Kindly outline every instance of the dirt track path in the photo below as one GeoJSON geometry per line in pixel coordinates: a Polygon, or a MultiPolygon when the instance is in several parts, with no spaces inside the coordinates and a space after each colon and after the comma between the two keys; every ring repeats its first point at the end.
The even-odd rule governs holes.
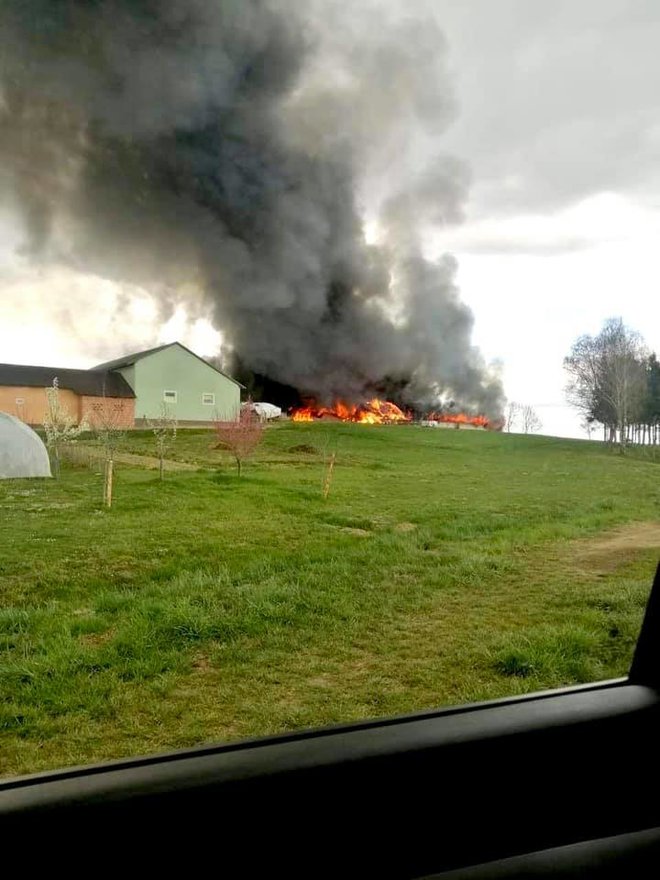
{"type": "MultiPolygon", "coordinates": [[[[153,456],[140,455],[129,453],[116,453],[114,457],[115,462],[122,464],[126,464],[147,469],[158,469],[159,465],[159,459],[153,456]]],[[[199,470],[200,466],[182,462],[166,459],[164,462],[164,469],[170,471],[194,471],[199,470]]],[[[87,453],[98,458],[100,463],[103,459],[102,454],[99,454],[97,449],[80,445],[76,448],[82,452],[87,453]]]]}
{"type": "Polygon", "coordinates": [[[657,549],[660,553],[660,522],[645,521],[628,523],[612,529],[607,530],[596,536],[575,541],[573,558],[577,564],[584,563],[608,570],[615,568],[620,564],[628,560],[638,551],[657,549]]]}

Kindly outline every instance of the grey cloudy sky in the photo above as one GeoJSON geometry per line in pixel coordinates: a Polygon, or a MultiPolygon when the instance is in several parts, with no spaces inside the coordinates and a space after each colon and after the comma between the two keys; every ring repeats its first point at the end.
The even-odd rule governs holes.
{"type": "MultiPolygon", "coordinates": [[[[660,112],[657,90],[660,77],[660,5],[654,0],[434,0],[428,3],[446,35],[457,103],[456,121],[428,149],[453,155],[467,164],[471,180],[464,223],[428,231],[429,252],[453,251],[459,262],[458,283],[476,318],[475,339],[489,359],[501,360],[508,397],[537,405],[547,433],[579,434],[578,421],[564,406],[561,361],[572,341],[582,332],[597,332],[604,319],[618,314],[643,334],[650,346],[660,349],[660,273],[655,256],[660,228],[660,112]]],[[[111,285],[95,301],[95,322],[88,292],[94,279],[55,275],[46,268],[17,274],[11,258],[11,222],[7,219],[0,257],[6,257],[0,280],[0,360],[56,361],[64,365],[89,363],[89,337],[106,356],[108,324],[125,335],[126,347],[178,335],[210,354],[219,338],[200,322],[190,326],[181,311],[162,329],[145,295],[133,291],[130,325],[114,320],[111,285]],[[53,330],[54,307],[44,291],[55,284],[69,289],[68,309],[89,315],[83,341],[53,330]]]]}
{"type": "Polygon", "coordinates": [[[461,3],[442,1],[437,5],[448,37],[461,110],[446,144],[471,162],[474,178],[472,201],[475,212],[553,211],[605,189],[625,192],[656,206],[660,170],[657,159],[660,140],[657,87],[660,70],[660,11],[655,0],[476,0],[461,3]]]}
{"type": "Polygon", "coordinates": [[[564,408],[561,360],[574,338],[582,332],[596,332],[607,316],[620,315],[643,334],[651,347],[660,347],[660,274],[655,256],[660,228],[660,104],[656,88],[660,78],[660,5],[651,0],[477,0],[460,2],[442,0],[435,4],[447,35],[460,112],[446,139],[446,147],[469,163],[472,179],[466,222],[459,228],[445,231],[434,238],[436,248],[450,247],[458,257],[460,289],[476,314],[476,338],[488,356],[502,359],[508,396],[537,404],[548,432],[580,435],[577,418],[564,408]]]}

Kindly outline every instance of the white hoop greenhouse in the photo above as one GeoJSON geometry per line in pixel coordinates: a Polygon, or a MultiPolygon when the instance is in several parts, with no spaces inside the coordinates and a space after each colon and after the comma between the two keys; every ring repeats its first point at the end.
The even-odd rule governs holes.
{"type": "Polygon", "coordinates": [[[0,479],[32,477],[51,477],[49,458],[45,445],[37,434],[27,425],[8,413],[0,412],[0,479]]]}

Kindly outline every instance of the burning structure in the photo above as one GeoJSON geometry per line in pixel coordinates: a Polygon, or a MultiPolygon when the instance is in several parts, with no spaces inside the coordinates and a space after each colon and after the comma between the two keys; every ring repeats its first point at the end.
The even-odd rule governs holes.
{"type": "Polygon", "coordinates": [[[164,321],[182,299],[191,316],[209,316],[225,338],[224,358],[238,357],[245,370],[315,402],[317,412],[341,399],[355,421],[406,419],[405,407],[429,410],[451,396],[464,411],[497,418],[502,408],[502,388],[471,341],[473,319],[455,284],[456,262],[450,254],[428,259],[422,242],[426,232],[460,221],[468,182],[466,167],[437,148],[456,111],[447,69],[447,46],[431,5],[408,0],[383,5],[371,0],[348,4],[338,0],[216,0],[68,0],[5,0],[0,7],[0,22],[5,38],[0,67],[1,207],[20,218],[24,235],[22,259],[63,266],[118,282],[140,285],[158,299],[164,321]],[[379,403],[382,386],[396,387],[396,405],[379,403]]]}
{"type": "MultiPolygon", "coordinates": [[[[349,404],[337,400],[332,405],[325,406],[312,402],[300,407],[292,408],[291,419],[297,422],[310,422],[327,419],[364,424],[403,424],[412,422],[417,414],[411,410],[404,411],[392,402],[374,398],[359,404],[349,404]]],[[[423,413],[419,423],[425,426],[462,427],[495,430],[501,430],[503,424],[501,420],[491,420],[484,416],[471,416],[465,413],[446,412],[423,413]]]]}
{"type": "Polygon", "coordinates": [[[329,406],[323,406],[313,403],[293,410],[291,418],[295,421],[311,421],[328,417],[342,421],[346,421],[367,424],[398,423],[411,421],[412,416],[404,412],[394,403],[376,398],[359,404],[349,404],[339,401],[329,406]]]}

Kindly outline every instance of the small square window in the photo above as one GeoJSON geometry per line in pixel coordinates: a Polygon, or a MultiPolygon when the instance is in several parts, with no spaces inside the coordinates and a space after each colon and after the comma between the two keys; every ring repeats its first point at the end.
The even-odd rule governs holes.
{"type": "Polygon", "coordinates": [[[202,394],[202,403],[205,405],[215,405],[215,393],[206,392],[202,394]]]}
{"type": "Polygon", "coordinates": [[[170,403],[177,403],[177,391],[171,390],[163,390],[163,401],[170,403]]]}
{"type": "Polygon", "coordinates": [[[25,402],[25,399],[21,397],[15,399],[15,402],[17,406],[23,406],[25,402]]]}

